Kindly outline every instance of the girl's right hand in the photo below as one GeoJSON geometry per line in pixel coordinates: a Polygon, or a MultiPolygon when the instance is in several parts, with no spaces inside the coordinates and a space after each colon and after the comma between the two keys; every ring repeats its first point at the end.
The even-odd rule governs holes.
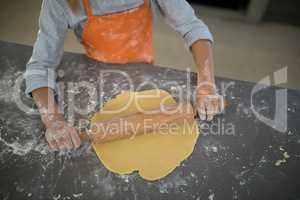
{"type": "Polygon", "coordinates": [[[46,129],[46,134],[45,132],[46,139],[50,147],[50,148],[54,149],[67,150],[75,149],[79,147],[81,143],[77,130],[73,127],[68,124],[63,117],[57,117],[53,116],[51,120],[46,120],[47,122],[45,123],[46,129]]]}

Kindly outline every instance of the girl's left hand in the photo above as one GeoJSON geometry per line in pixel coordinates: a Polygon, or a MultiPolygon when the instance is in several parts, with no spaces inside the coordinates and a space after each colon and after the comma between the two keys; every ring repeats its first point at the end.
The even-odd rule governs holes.
{"type": "Polygon", "coordinates": [[[223,112],[224,108],[224,103],[223,96],[220,95],[216,92],[204,90],[198,87],[196,95],[197,109],[199,116],[201,120],[206,120],[211,121],[215,115],[219,114],[219,113],[223,112]]]}

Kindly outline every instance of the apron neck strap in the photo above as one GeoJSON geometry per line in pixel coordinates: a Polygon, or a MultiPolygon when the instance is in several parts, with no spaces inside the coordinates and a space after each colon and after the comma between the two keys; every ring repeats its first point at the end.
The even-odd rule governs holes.
{"type": "Polygon", "coordinates": [[[91,8],[90,0],[83,0],[83,3],[85,11],[88,17],[93,16],[92,7],[91,8]]]}

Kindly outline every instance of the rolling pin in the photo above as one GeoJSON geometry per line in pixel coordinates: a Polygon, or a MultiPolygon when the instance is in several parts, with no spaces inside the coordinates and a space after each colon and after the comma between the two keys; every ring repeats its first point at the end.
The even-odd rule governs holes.
{"type": "Polygon", "coordinates": [[[171,106],[164,106],[163,109],[148,110],[144,112],[139,112],[135,113],[125,116],[99,121],[91,126],[91,129],[86,132],[81,132],[80,135],[81,140],[94,142],[95,143],[102,143],[115,140],[134,137],[138,135],[145,134],[160,130],[160,129],[169,125],[177,125],[185,123],[193,123],[195,114],[192,105],[189,103],[179,103],[171,106]]]}

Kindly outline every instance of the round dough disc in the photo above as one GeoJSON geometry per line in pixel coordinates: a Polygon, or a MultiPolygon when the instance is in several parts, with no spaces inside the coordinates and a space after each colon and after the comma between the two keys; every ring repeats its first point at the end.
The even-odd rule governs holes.
{"type": "MultiPolygon", "coordinates": [[[[147,180],[156,180],[164,177],[174,170],[185,159],[192,153],[198,137],[198,133],[197,122],[191,123],[193,124],[180,126],[175,130],[168,130],[166,135],[164,131],[149,133],[132,138],[113,141],[100,144],[93,144],[93,147],[97,155],[105,167],[111,171],[120,174],[128,174],[137,170],[141,177],[147,180]]],[[[139,92],[124,91],[115,98],[108,101],[101,110],[92,117],[91,124],[92,124],[100,120],[109,119],[113,117],[126,115],[137,112],[138,107],[148,110],[157,109],[161,104],[166,105],[172,105],[176,103],[172,96],[167,91],[156,89],[139,92]],[[108,112],[105,111],[112,111],[114,113],[108,112]]]]}

